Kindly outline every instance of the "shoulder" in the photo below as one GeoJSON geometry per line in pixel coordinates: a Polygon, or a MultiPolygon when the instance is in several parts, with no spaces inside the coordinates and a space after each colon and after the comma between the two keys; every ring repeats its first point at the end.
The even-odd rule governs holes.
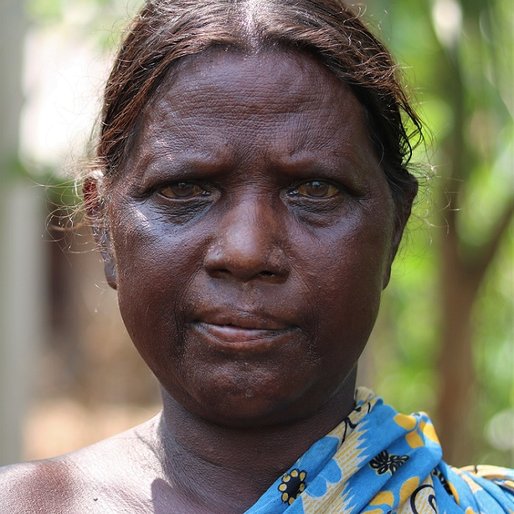
{"type": "Polygon", "coordinates": [[[0,468],[0,513],[7,512],[11,514],[89,512],[107,512],[113,503],[119,504],[140,505],[148,500],[148,485],[159,471],[159,465],[155,459],[146,435],[151,432],[153,420],[146,424],[75,452],[57,458],[14,465],[0,468]]]}
{"type": "Polygon", "coordinates": [[[70,507],[73,505],[76,491],[78,486],[75,473],[63,462],[49,460],[22,464],[0,468],[0,512],[8,512],[13,514],[47,512],[53,512],[57,513],[71,511],[70,507]]]}

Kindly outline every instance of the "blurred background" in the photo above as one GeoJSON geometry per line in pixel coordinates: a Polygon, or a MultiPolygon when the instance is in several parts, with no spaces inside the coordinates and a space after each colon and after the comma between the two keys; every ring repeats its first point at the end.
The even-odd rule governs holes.
{"type": "MultiPolygon", "coordinates": [[[[514,207],[514,95],[513,50],[514,12],[510,0],[370,0],[361,6],[367,19],[393,51],[419,111],[429,130],[426,143],[418,148],[414,157],[421,183],[420,196],[383,301],[381,313],[360,370],[359,382],[370,386],[403,411],[426,410],[434,419],[449,462],[459,465],[484,462],[514,466],[514,237],[512,226],[514,207]]],[[[158,411],[158,388],[125,334],[114,296],[103,280],[101,263],[87,230],[73,214],[79,203],[72,177],[86,168],[92,130],[98,115],[102,89],[114,51],[140,0],[0,0],[0,323],[0,464],[48,457],[80,447],[140,423],[158,411]]]]}

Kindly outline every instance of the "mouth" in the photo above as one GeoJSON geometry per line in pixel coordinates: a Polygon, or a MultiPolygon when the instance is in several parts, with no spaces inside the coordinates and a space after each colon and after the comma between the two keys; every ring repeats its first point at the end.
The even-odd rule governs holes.
{"type": "Polygon", "coordinates": [[[209,345],[231,351],[241,352],[266,350],[276,345],[284,344],[298,328],[273,318],[256,316],[246,313],[235,315],[222,315],[208,316],[192,323],[193,328],[209,345]]]}

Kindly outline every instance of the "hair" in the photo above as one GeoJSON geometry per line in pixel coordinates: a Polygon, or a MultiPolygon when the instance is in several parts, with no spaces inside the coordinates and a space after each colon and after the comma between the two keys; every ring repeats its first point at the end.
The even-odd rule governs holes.
{"type": "Polygon", "coordinates": [[[404,89],[397,76],[397,67],[387,49],[366,27],[354,12],[340,0],[147,0],[131,26],[117,56],[105,90],[99,139],[96,150],[97,166],[107,180],[114,179],[123,174],[123,166],[130,153],[131,143],[136,135],[141,114],[165,78],[179,61],[214,47],[220,47],[250,54],[265,49],[287,49],[307,52],[314,56],[351,89],[365,109],[372,141],[389,184],[398,215],[406,219],[417,190],[417,180],[408,170],[416,136],[416,143],[422,140],[421,123],[409,102],[404,89]]]}

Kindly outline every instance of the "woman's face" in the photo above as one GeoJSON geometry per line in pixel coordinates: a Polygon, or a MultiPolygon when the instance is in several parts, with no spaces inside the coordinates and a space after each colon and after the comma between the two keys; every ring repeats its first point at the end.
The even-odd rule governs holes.
{"type": "Polygon", "coordinates": [[[393,253],[394,207],[389,188],[371,145],[363,110],[349,89],[313,58],[300,53],[275,51],[249,56],[214,50],[182,63],[166,81],[143,114],[139,133],[123,175],[112,184],[108,211],[120,309],[131,339],[166,391],[189,410],[212,421],[230,425],[262,425],[289,421],[311,415],[333,395],[352,371],[374,325],[381,292],[387,281],[393,253]]]}

